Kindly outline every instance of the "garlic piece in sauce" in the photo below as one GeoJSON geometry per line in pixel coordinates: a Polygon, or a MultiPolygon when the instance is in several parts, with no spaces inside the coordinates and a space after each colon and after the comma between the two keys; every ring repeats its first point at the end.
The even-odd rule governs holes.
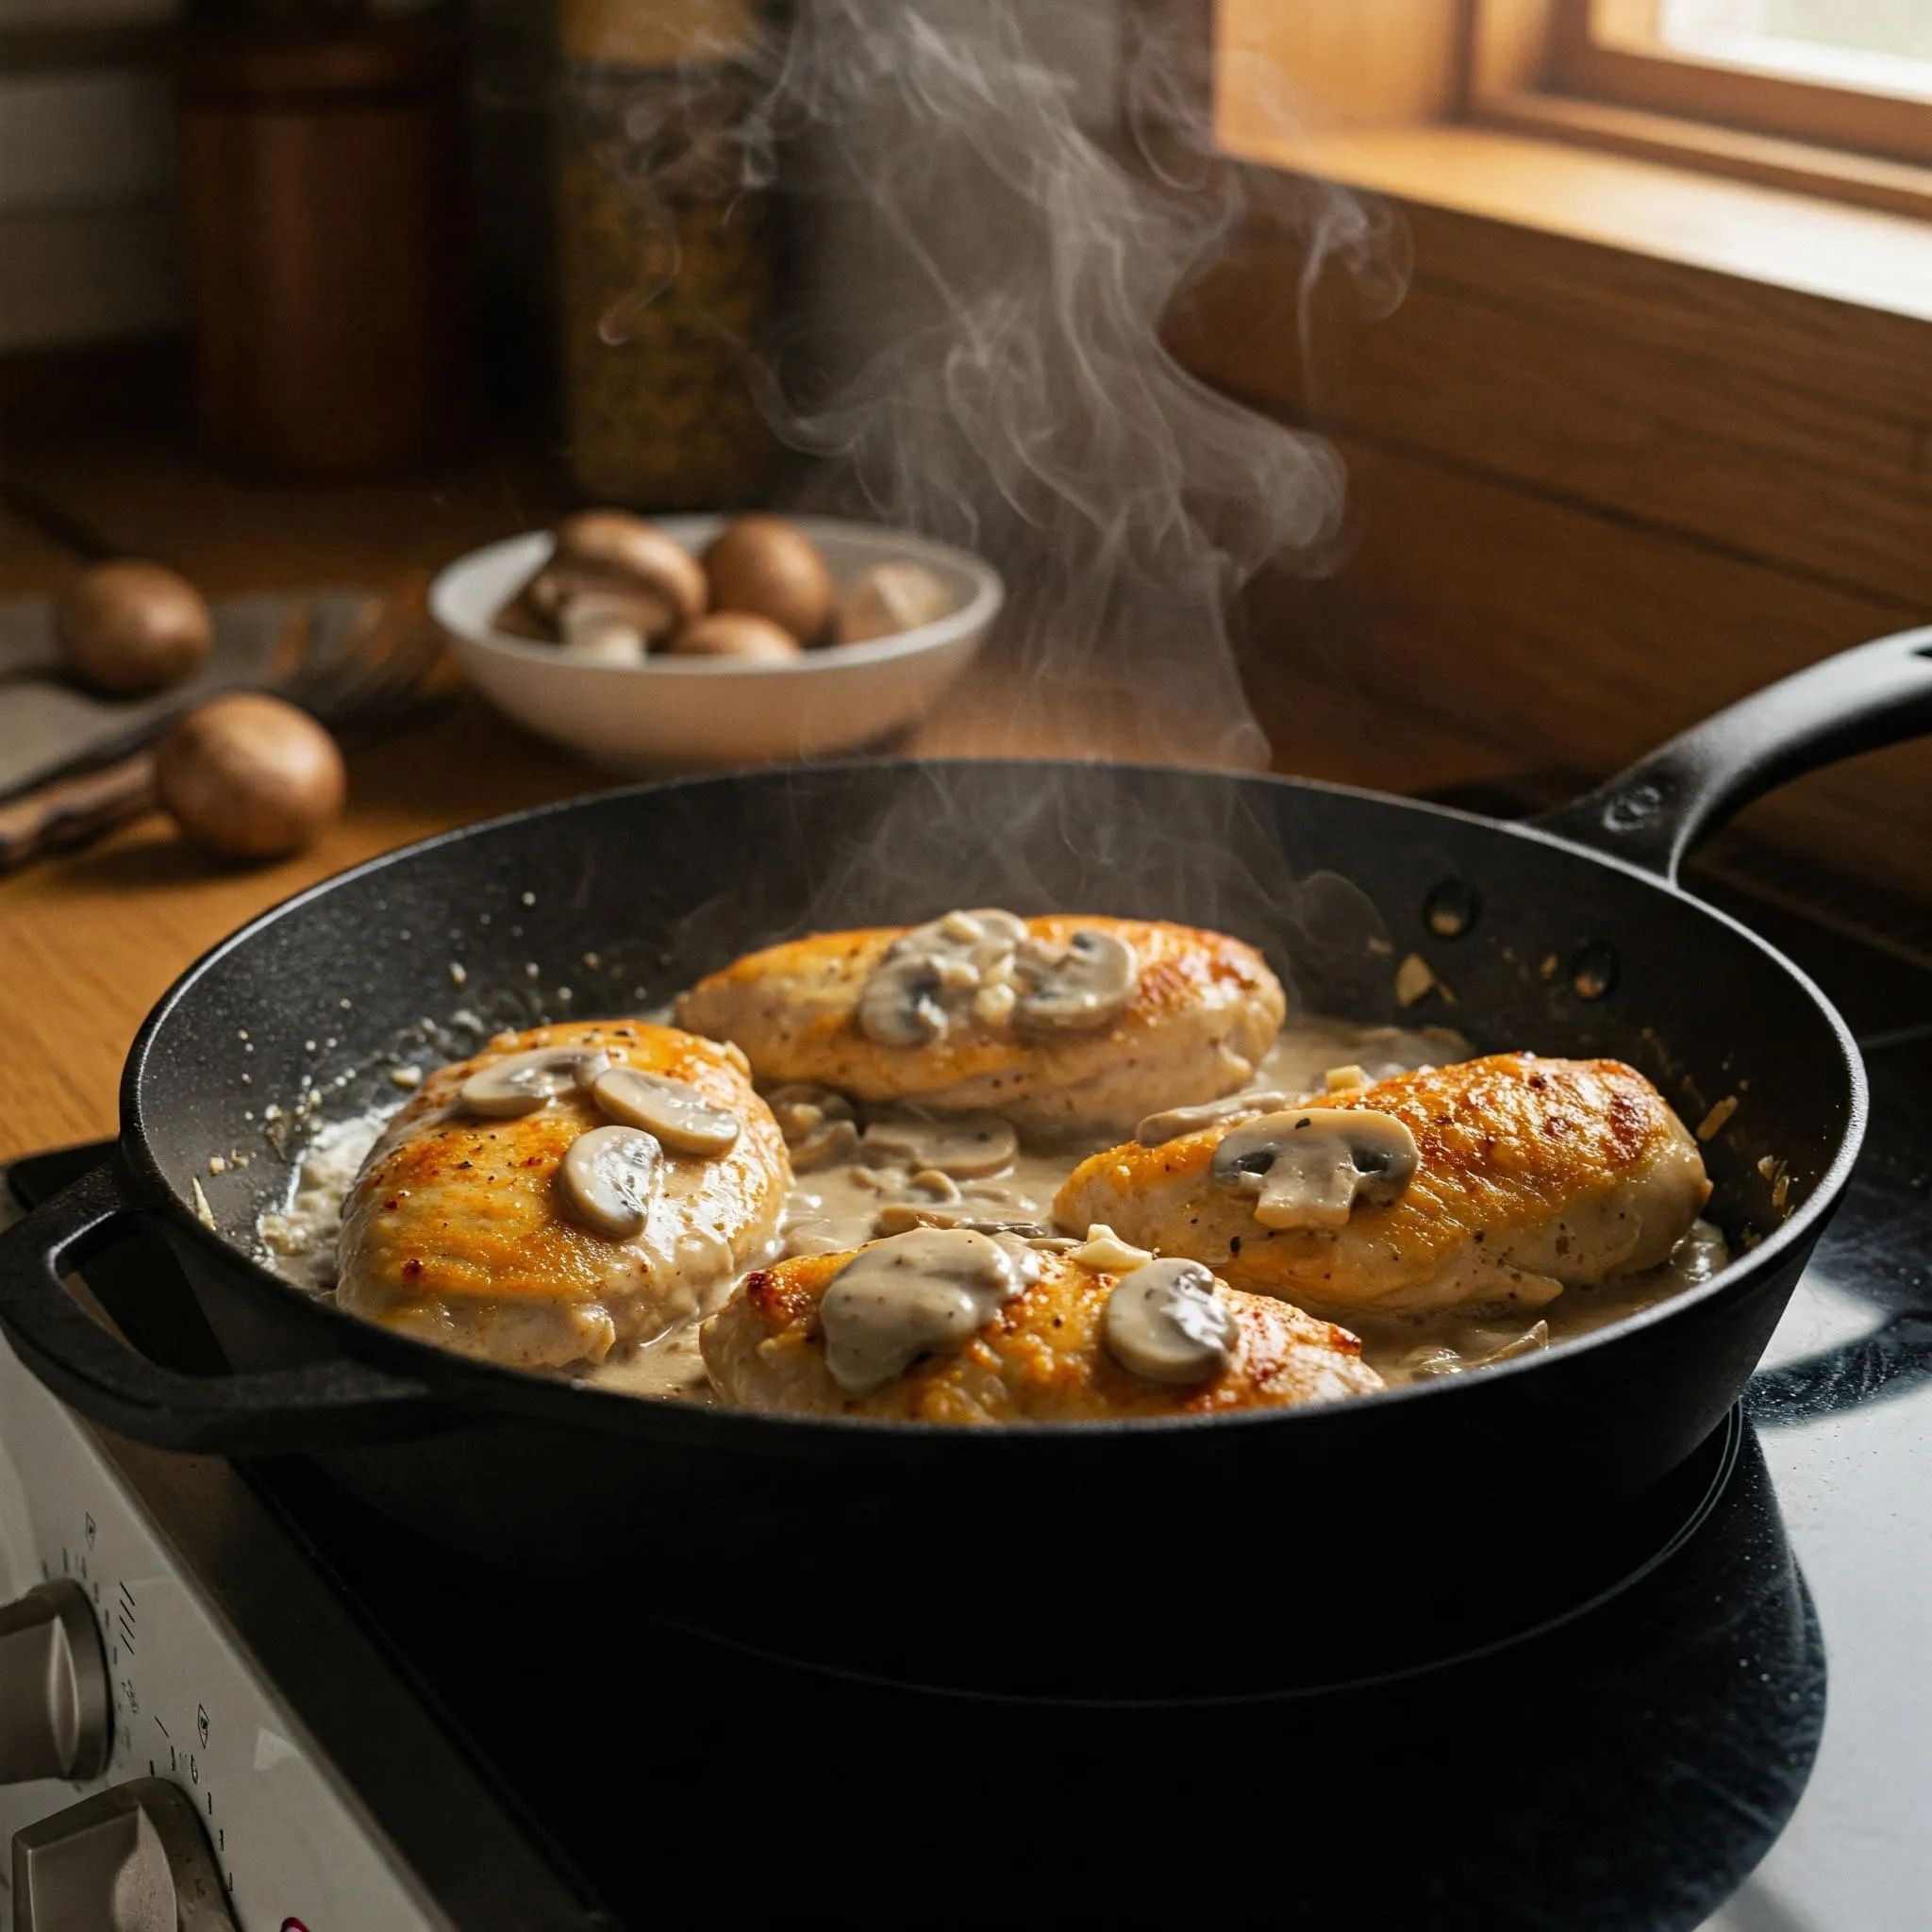
{"type": "Polygon", "coordinates": [[[1255,1196],[1254,1219],[1270,1229],[1328,1229],[1345,1226],[1357,1198],[1384,1206],[1399,1198],[1416,1174],[1419,1157],[1412,1133],[1398,1118],[1376,1110],[1308,1108],[1271,1114],[1228,1132],[1213,1152],[1209,1174],[1215,1185],[1255,1196]]]}
{"type": "Polygon", "coordinates": [[[1199,1383],[1226,1372],[1239,1341],[1239,1326],[1232,1310],[1220,1299],[1214,1274],[1201,1263],[1176,1257],[1150,1260],[1123,1276],[1109,1292],[1102,1330],[1108,1350],[1123,1367],[1146,1379],[1173,1386],[1199,1383]]]}
{"type": "Polygon", "coordinates": [[[564,1190],[574,1210],[595,1233],[615,1241],[628,1241],[643,1230],[661,1171],[662,1149],[653,1135],[632,1126],[614,1125],[589,1130],[573,1141],[560,1168],[564,1190]]]}
{"type": "Polygon", "coordinates": [[[464,1111],[488,1117],[512,1117],[533,1112],[546,1106],[550,1099],[574,1088],[589,1088],[610,1068],[609,1056],[598,1048],[567,1047],[541,1047],[508,1056],[471,1075],[459,1091],[458,1105],[464,1111]]]}
{"type": "Polygon", "coordinates": [[[782,1084],[767,1096],[768,1104],[785,1140],[794,1174],[807,1173],[850,1160],[858,1153],[859,1136],[852,1101],[835,1090],[808,1082],[782,1084]]]}
{"type": "Polygon", "coordinates": [[[1071,1258],[1091,1271],[1122,1273],[1144,1266],[1155,1258],[1151,1251],[1139,1248],[1126,1241],[1106,1224],[1093,1224],[1089,1226],[1085,1242],[1071,1251],[1071,1258]]]}
{"type": "Polygon", "coordinates": [[[590,1091],[597,1106],[615,1122],[646,1130],[672,1152],[713,1157],[728,1151],[740,1137],[741,1124],[733,1114],[708,1104],[698,1091],[685,1082],[626,1067],[610,1069],[595,1079],[590,1091]]]}
{"type": "Polygon", "coordinates": [[[872,1393],[903,1374],[919,1357],[938,1349],[958,1347],[994,1317],[1001,1307],[1039,1278],[1039,1260],[1023,1246],[965,1229],[921,1228],[868,1245],[835,1276],[819,1305],[827,1369],[841,1389],[855,1396],[872,1393]]]}

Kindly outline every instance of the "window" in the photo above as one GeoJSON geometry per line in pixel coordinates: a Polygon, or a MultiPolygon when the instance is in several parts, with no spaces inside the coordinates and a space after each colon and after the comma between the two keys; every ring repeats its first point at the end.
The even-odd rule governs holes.
{"type": "Polygon", "coordinates": [[[1932,164],[1932,0],[1571,0],[1556,34],[1552,78],[1561,92],[1607,104],[1923,165],[1932,164]]]}
{"type": "Polygon", "coordinates": [[[1923,0],[1660,0],[1655,39],[1670,50],[1789,77],[1807,78],[1902,95],[1932,98],[1932,8],[1923,0]]]}

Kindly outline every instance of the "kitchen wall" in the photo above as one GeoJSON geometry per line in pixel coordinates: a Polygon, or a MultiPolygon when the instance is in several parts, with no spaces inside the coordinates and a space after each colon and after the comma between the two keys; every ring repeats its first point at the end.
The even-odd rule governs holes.
{"type": "Polygon", "coordinates": [[[184,314],[178,228],[174,210],[174,141],[171,98],[158,32],[171,18],[174,0],[0,0],[0,354],[138,337],[179,325],[184,314]]]}

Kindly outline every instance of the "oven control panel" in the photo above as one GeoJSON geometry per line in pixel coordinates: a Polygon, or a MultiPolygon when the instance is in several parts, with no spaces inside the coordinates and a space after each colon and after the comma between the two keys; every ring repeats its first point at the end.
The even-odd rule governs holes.
{"type": "Polygon", "coordinates": [[[107,1846],[120,1834],[132,1845],[178,1847],[208,1909],[180,1924],[261,1932],[448,1932],[448,1923],[262,1676],[241,1641],[172,1553],[165,1538],[94,1437],[33,1378],[0,1340],[0,1928],[81,1924],[47,1905],[61,1886],[92,1883],[75,1845],[107,1846]],[[35,1888],[36,1901],[15,1917],[14,1874],[35,1888]]]}

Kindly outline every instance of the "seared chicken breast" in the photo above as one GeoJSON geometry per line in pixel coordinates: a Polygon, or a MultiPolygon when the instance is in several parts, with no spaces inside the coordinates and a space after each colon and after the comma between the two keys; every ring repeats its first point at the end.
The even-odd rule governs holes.
{"type": "Polygon", "coordinates": [[[1620,1061],[1545,1058],[1519,1052],[1410,1073],[1321,1098],[1316,1120],[1361,1109],[1388,1147],[1412,1138],[1412,1173],[1398,1192],[1357,1175],[1362,1191],[1324,1224],[1269,1225],[1259,1220],[1262,1175],[1241,1184],[1269,1159],[1271,1135],[1291,1154],[1304,1109],[1284,1109],[1262,1122],[1229,1119],[1157,1145],[1123,1144],[1082,1162],[1055,1197],[1056,1220],[1069,1229],[1105,1221],[1135,1243],[1205,1262],[1245,1289],[1323,1304],[1427,1310],[1485,1302],[1546,1303],[1569,1287],[1662,1264],[1700,1211],[1711,1190],[1695,1142],[1648,1079],[1620,1061]]]}
{"type": "Polygon", "coordinates": [[[1058,1251],[1037,1254],[1038,1277],[957,1346],[936,1348],[868,1393],[843,1389],[828,1366],[823,1307],[828,1291],[855,1259],[891,1245],[882,1241],[855,1252],[797,1257],[754,1274],[701,1331],[701,1349],[714,1387],[725,1402],[743,1407],[794,1415],[854,1416],[941,1424],[1052,1423],[1217,1414],[1331,1401],[1381,1389],[1381,1377],[1361,1360],[1357,1338],[1280,1301],[1212,1284],[1228,1327],[1224,1367],[1193,1383],[1163,1383],[1125,1367],[1107,1342],[1109,1297],[1141,1257],[1123,1252],[1105,1267],[1058,1251]]]}
{"type": "Polygon", "coordinates": [[[783,1138],[734,1050],[666,1026],[625,1021],[543,1027],[499,1036],[472,1059],[436,1070],[378,1139],[344,1206],[338,1302],[357,1314],[444,1346],[518,1367],[600,1363],[619,1344],[646,1340],[715,1306],[742,1270],[770,1254],[791,1177],[783,1138]],[[599,1072],[600,1062],[644,1075],[645,1108],[676,1100],[682,1112],[668,1117],[674,1140],[724,1148],[688,1153],[612,1114],[577,1074],[599,1072]],[[632,1165],[590,1177],[589,1209],[575,1195],[566,1161],[583,1136],[611,1132],[632,1165]],[[556,1056],[556,1077],[544,1076],[546,1050],[556,1056]],[[599,1201],[615,1186],[615,1207],[599,1211],[599,1201]],[[477,1082],[494,1074],[494,1097],[477,1082]]]}
{"type": "Polygon", "coordinates": [[[1149,1108],[1216,1098],[1246,1083],[1285,1019],[1284,991],[1257,950],[1234,939],[1181,924],[1069,915],[1035,918],[986,912],[950,915],[927,927],[870,929],[815,935],[750,955],[699,982],[677,1004],[681,1025],[741,1045],[761,1083],[815,1082],[870,1102],[900,1101],[936,1111],[995,1110],[1024,1129],[1061,1132],[1122,1132],[1149,1108]]]}

